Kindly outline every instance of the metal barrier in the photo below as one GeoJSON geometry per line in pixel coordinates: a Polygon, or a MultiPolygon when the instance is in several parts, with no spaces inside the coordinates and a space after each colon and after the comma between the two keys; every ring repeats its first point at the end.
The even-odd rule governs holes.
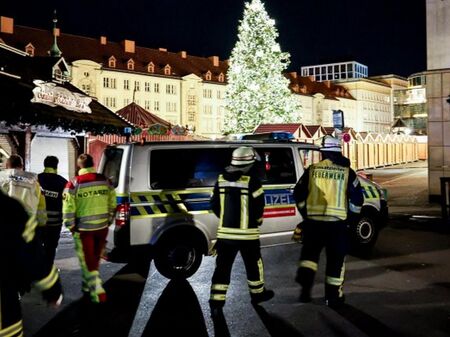
{"type": "Polygon", "coordinates": [[[450,221],[450,177],[442,177],[440,178],[441,182],[441,199],[442,213],[442,217],[444,221],[450,221]]]}

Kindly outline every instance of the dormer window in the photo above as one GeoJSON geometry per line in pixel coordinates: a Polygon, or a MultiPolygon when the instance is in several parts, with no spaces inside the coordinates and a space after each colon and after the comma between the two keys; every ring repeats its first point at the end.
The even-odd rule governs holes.
{"type": "Polygon", "coordinates": [[[224,82],[225,78],[223,73],[220,73],[218,77],[218,81],[220,82],[224,82]]]}
{"type": "Polygon", "coordinates": [[[212,75],[211,71],[208,70],[208,72],[206,72],[205,76],[205,80],[210,81],[211,81],[212,75]]]}
{"type": "Polygon", "coordinates": [[[147,67],[147,68],[148,73],[154,73],[155,71],[155,67],[153,63],[154,62],[150,62],[147,67]]]}
{"type": "Polygon", "coordinates": [[[135,64],[133,59],[129,59],[127,62],[127,69],[130,70],[134,70],[134,68],[135,64]]]}
{"type": "Polygon", "coordinates": [[[116,58],[113,56],[111,56],[108,60],[108,67],[113,68],[117,67],[116,66],[116,58]]]}
{"type": "Polygon", "coordinates": [[[35,47],[30,43],[25,46],[25,52],[31,56],[34,56],[35,51],[35,47]]]}
{"type": "Polygon", "coordinates": [[[164,68],[164,75],[171,75],[171,67],[168,63],[164,68]]]}

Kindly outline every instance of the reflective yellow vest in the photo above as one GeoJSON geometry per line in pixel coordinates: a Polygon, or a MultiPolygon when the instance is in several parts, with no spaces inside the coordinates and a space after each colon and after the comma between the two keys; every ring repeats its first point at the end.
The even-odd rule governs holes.
{"type": "Polygon", "coordinates": [[[110,225],[114,219],[116,208],[116,197],[114,188],[104,176],[96,173],[93,167],[79,170],[79,176],[75,177],[72,181],[68,182],[63,194],[63,224],[71,229],[74,225],[77,230],[84,231],[102,230],[110,225]]]}
{"type": "Polygon", "coordinates": [[[315,164],[311,165],[309,169],[309,175],[308,196],[306,202],[306,206],[308,218],[312,220],[323,221],[333,221],[346,220],[348,211],[347,194],[347,188],[349,176],[349,168],[340,166],[327,159],[315,164]]]}

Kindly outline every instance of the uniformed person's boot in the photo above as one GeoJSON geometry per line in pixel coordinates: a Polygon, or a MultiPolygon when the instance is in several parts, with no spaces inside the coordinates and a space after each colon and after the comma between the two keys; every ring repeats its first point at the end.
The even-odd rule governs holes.
{"type": "Polygon", "coordinates": [[[315,273],[316,272],[311,269],[307,268],[299,268],[297,272],[297,275],[295,281],[301,285],[302,289],[299,298],[299,302],[303,303],[307,303],[312,301],[311,294],[315,273]]]}
{"type": "Polygon", "coordinates": [[[264,289],[264,291],[260,293],[255,294],[251,294],[251,303],[254,304],[258,304],[269,300],[273,298],[275,294],[274,291],[264,289]]]}
{"type": "Polygon", "coordinates": [[[345,300],[345,297],[342,292],[342,286],[337,286],[326,284],[325,285],[325,295],[326,305],[330,307],[331,308],[336,309],[340,307],[344,304],[345,300]]]}

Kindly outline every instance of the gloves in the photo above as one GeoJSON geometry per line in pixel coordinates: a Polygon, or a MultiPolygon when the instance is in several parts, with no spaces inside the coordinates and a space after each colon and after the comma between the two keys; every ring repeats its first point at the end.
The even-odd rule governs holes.
{"type": "Polygon", "coordinates": [[[59,278],[58,281],[50,288],[42,292],[42,296],[43,298],[50,306],[57,307],[61,304],[63,297],[63,295],[61,283],[59,278]]]}
{"type": "Polygon", "coordinates": [[[301,243],[303,239],[303,236],[302,223],[299,223],[296,227],[293,234],[292,239],[294,242],[301,243]]]}

